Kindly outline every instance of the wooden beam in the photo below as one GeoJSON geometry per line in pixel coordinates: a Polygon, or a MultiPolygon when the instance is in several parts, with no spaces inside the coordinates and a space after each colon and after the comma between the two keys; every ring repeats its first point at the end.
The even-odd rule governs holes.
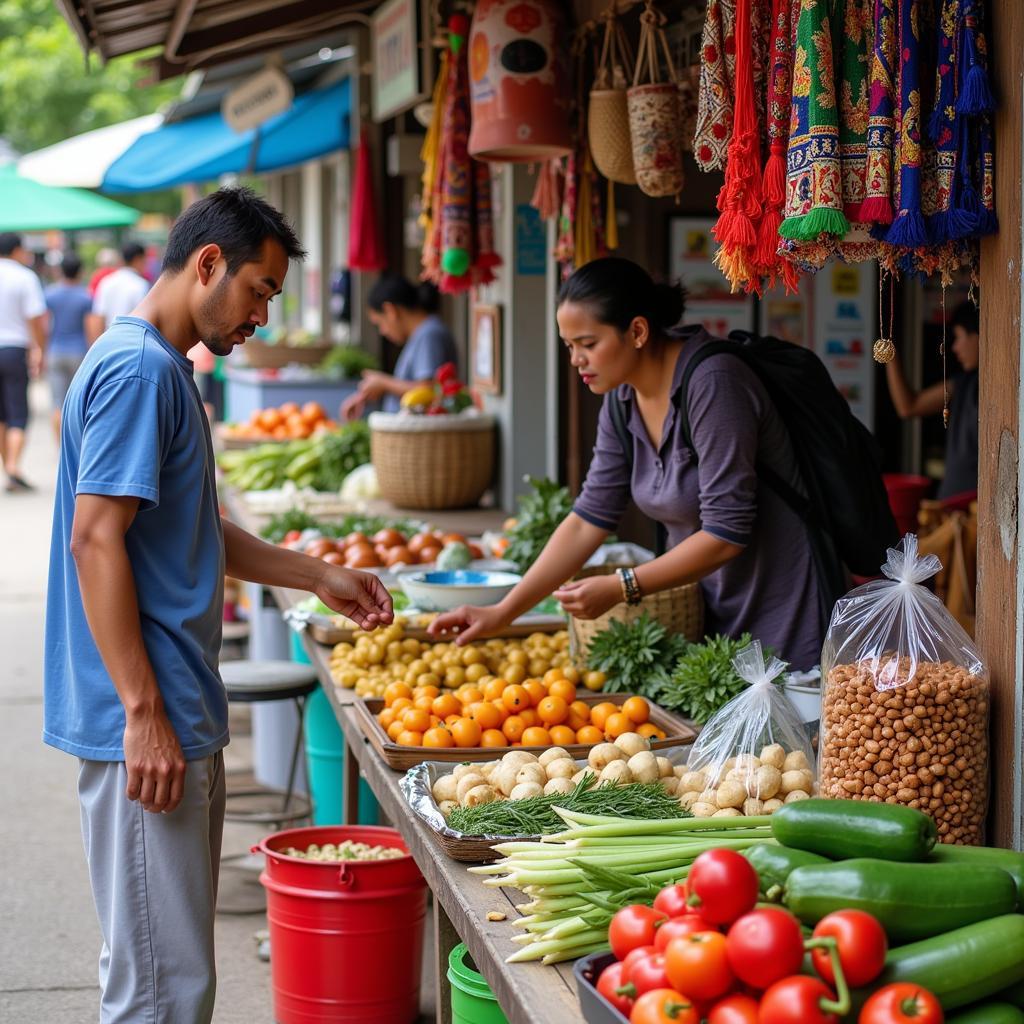
{"type": "Polygon", "coordinates": [[[995,181],[999,234],[983,240],[981,250],[978,604],[977,638],[991,674],[993,692],[990,766],[993,779],[989,842],[1003,846],[1021,846],[1022,707],[1021,692],[1022,679],[1021,648],[1024,630],[1023,569],[1019,545],[1019,496],[1021,492],[1021,357],[1022,187],[1021,149],[1024,126],[1020,56],[1024,43],[1024,9],[1019,0],[990,0],[987,29],[991,71],[997,99],[995,181]]]}
{"type": "Polygon", "coordinates": [[[177,55],[178,49],[187,30],[197,4],[198,0],[178,0],[164,43],[163,54],[169,60],[173,60],[177,55]]]}

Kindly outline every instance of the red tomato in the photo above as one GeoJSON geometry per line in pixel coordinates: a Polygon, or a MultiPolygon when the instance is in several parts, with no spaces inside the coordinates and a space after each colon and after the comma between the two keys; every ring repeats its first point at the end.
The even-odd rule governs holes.
{"type": "Polygon", "coordinates": [[[595,986],[598,992],[612,1005],[624,1015],[628,1017],[633,1005],[633,1000],[617,991],[625,984],[623,976],[624,963],[618,961],[611,964],[602,971],[595,986]]]}
{"type": "Polygon", "coordinates": [[[655,946],[659,952],[664,952],[671,940],[702,931],[717,931],[715,927],[696,914],[688,914],[682,917],[672,918],[658,927],[655,940],[655,946]]]}
{"type": "Polygon", "coordinates": [[[834,995],[820,979],[807,976],[791,976],[775,983],[762,996],[759,1012],[759,1024],[838,1024],[839,1018],[829,1010],[834,1003],[834,995]],[[822,1008],[823,999],[827,1009],[822,1008]]]}
{"type": "Polygon", "coordinates": [[[619,910],[612,919],[609,926],[609,944],[617,959],[623,960],[630,951],[640,946],[653,945],[658,924],[666,920],[665,916],[652,908],[641,905],[630,905],[619,910]]]}
{"type": "Polygon", "coordinates": [[[637,999],[629,1018],[631,1024],[700,1024],[700,1013],[691,1000],[686,996],[670,988],[652,990],[637,999]]]}
{"type": "Polygon", "coordinates": [[[660,891],[653,903],[654,908],[664,913],[670,918],[682,917],[692,910],[688,905],[689,890],[686,883],[678,883],[667,886],[660,891]]]}
{"type": "Polygon", "coordinates": [[[665,952],[667,975],[672,985],[692,998],[702,1002],[716,999],[730,990],[735,979],[728,961],[725,935],[709,931],[696,933],[670,941],[665,952]]]}
{"type": "Polygon", "coordinates": [[[750,996],[739,993],[734,993],[715,1003],[706,1015],[707,1024],[758,1024],[759,1005],[757,1000],[750,996]]]}
{"type": "MultiPolygon", "coordinates": [[[[880,923],[869,913],[855,909],[848,909],[829,914],[818,923],[813,932],[813,938],[833,937],[836,941],[840,964],[847,983],[852,987],[864,986],[873,981],[880,973],[884,965],[887,949],[887,937],[880,923]]],[[[835,985],[835,980],[828,948],[814,948],[811,953],[814,969],[828,984],[835,985]]]]}
{"type": "Polygon", "coordinates": [[[651,953],[639,958],[635,959],[623,973],[627,987],[632,986],[634,991],[626,993],[635,999],[647,992],[657,989],[671,987],[665,969],[665,956],[661,953],[651,953]]]}
{"type": "Polygon", "coordinates": [[[755,910],[738,919],[727,932],[727,950],[730,967],[739,979],[754,988],[764,990],[776,982],[800,971],[804,956],[803,937],[799,922],[791,913],[781,908],[772,907],[755,910]]]}
{"type": "Polygon", "coordinates": [[[940,1003],[932,993],[912,983],[895,983],[886,986],[871,995],[863,1007],[857,1024],[942,1024],[944,1017],[940,1003]]]}
{"type": "Polygon", "coordinates": [[[634,964],[643,959],[658,952],[659,952],[654,945],[644,945],[636,948],[630,951],[622,960],[623,966],[623,978],[628,981],[630,972],[634,964]]]}
{"type": "Polygon", "coordinates": [[[286,544],[291,544],[298,540],[301,535],[301,531],[295,530],[290,530],[285,535],[282,542],[286,544]]]}
{"type": "Polygon", "coordinates": [[[703,918],[716,924],[729,924],[753,909],[757,902],[759,882],[757,872],[746,858],[729,849],[714,849],[701,854],[696,858],[690,870],[688,883],[691,894],[691,904],[703,918]]]}

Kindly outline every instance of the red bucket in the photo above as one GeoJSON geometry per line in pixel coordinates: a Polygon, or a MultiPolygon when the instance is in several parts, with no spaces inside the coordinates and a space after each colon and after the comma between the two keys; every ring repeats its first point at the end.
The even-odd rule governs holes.
{"type": "Polygon", "coordinates": [[[348,841],[406,849],[396,829],[363,826],[294,828],[271,835],[252,849],[266,854],[266,866],[259,879],[267,891],[275,1022],[285,1024],[411,1024],[418,1017],[423,936],[427,886],[411,856],[378,861],[319,862],[287,856],[280,849],[348,841]]]}
{"type": "Polygon", "coordinates": [[[932,485],[932,481],[928,477],[905,474],[883,474],[883,481],[887,491],[890,506],[901,534],[916,533],[918,528],[917,513],[921,502],[926,496],[932,485]]]}

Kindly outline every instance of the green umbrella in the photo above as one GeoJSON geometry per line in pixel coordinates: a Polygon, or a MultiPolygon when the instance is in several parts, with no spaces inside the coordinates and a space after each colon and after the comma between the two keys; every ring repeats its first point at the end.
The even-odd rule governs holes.
{"type": "Polygon", "coordinates": [[[86,190],[47,186],[19,176],[13,166],[0,167],[0,231],[80,230],[84,229],[127,226],[133,225],[140,218],[140,211],[86,190]]]}

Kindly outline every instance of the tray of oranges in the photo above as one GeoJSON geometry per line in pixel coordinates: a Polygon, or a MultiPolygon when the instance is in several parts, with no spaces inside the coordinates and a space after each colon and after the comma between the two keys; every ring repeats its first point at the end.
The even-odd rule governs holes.
{"type": "Polygon", "coordinates": [[[649,741],[651,750],[691,744],[697,735],[692,725],[642,697],[620,693],[578,693],[575,684],[553,672],[512,685],[493,678],[484,688],[470,683],[446,692],[433,685],[411,687],[403,682],[390,683],[383,697],[356,702],[355,706],[363,731],[388,765],[395,770],[405,770],[426,760],[464,762],[494,759],[495,751],[515,746],[538,754],[551,747],[562,747],[573,758],[585,757],[592,747],[633,731],[649,741]]]}
{"type": "Polygon", "coordinates": [[[248,421],[243,423],[223,424],[218,426],[219,443],[226,449],[243,448],[258,444],[274,441],[304,440],[320,432],[337,429],[338,424],[330,418],[321,404],[311,400],[301,406],[294,402],[286,402],[280,406],[254,410],[248,421]]]}

